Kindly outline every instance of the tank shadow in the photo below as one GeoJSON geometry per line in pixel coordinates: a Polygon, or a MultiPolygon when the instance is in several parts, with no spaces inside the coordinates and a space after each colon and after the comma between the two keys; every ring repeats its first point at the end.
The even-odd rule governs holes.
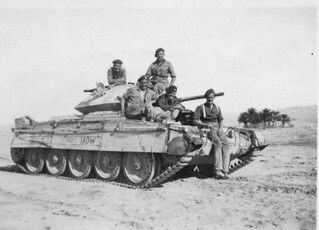
{"type": "Polygon", "coordinates": [[[0,171],[9,172],[17,173],[26,174],[16,165],[8,165],[6,166],[0,166],[0,171]]]}
{"type": "MultiPolygon", "coordinates": [[[[156,186],[155,187],[159,188],[164,187],[166,182],[173,182],[181,179],[185,179],[193,177],[195,177],[199,179],[204,179],[211,178],[215,175],[212,172],[211,167],[204,166],[206,167],[200,166],[197,167],[193,166],[187,166],[181,170],[168,179],[163,183],[156,186]]],[[[26,174],[18,165],[12,164],[13,165],[1,166],[0,167],[0,171],[13,173],[26,174]]],[[[92,171],[89,177],[89,178],[93,179],[97,179],[97,176],[95,176],[92,171]]],[[[122,182],[123,184],[123,178],[118,178],[120,183],[122,182]]],[[[68,170],[67,170],[64,175],[68,177],[68,170]]],[[[44,168],[44,175],[46,170],[44,168]]]]}
{"type": "Polygon", "coordinates": [[[185,179],[193,177],[195,177],[199,179],[205,179],[214,177],[214,173],[212,167],[210,166],[206,166],[206,165],[204,166],[188,166],[184,168],[167,180],[167,182],[172,182],[181,179],[185,179]]]}

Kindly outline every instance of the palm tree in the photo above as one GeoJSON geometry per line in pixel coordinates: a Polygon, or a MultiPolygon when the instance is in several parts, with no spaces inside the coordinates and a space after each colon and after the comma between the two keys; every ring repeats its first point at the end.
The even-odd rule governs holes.
{"type": "Polygon", "coordinates": [[[243,123],[245,128],[247,128],[247,125],[249,121],[249,116],[247,112],[243,112],[239,115],[238,120],[239,123],[243,123]]]}
{"type": "Polygon", "coordinates": [[[282,114],[280,115],[281,117],[282,127],[284,127],[286,123],[289,123],[291,119],[290,118],[287,114],[282,114]]]}
{"type": "Polygon", "coordinates": [[[249,108],[247,112],[248,113],[249,123],[250,123],[256,126],[259,123],[260,119],[259,114],[256,110],[255,108],[249,108]]]}
{"type": "Polygon", "coordinates": [[[279,114],[279,111],[273,111],[269,112],[271,113],[270,117],[270,121],[272,124],[273,127],[275,122],[275,121],[279,121],[281,118],[279,116],[280,112],[279,114]]]}
{"type": "Polygon", "coordinates": [[[269,122],[271,121],[271,110],[267,108],[263,109],[259,114],[260,120],[264,123],[264,127],[265,129],[268,124],[269,126],[269,122]]]}

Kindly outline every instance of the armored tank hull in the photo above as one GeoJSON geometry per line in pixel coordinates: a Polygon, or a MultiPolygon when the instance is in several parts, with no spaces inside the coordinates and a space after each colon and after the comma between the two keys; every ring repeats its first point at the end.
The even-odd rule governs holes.
{"type": "MultiPolygon", "coordinates": [[[[39,174],[43,172],[55,176],[69,175],[74,178],[81,179],[94,176],[107,181],[115,181],[135,187],[145,188],[155,186],[163,182],[187,165],[198,165],[213,164],[213,159],[210,153],[213,147],[207,135],[209,131],[201,130],[194,126],[183,125],[179,123],[161,123],[133,120],[129,120],[115,112],[97,112],[89,114],[38,123],[27,117],[16,119],[16,126],[14,130],[14,137],[11,144],[11,152],[12,160],[25,172],[29,174],[39,174]]],[[[246,163],[246,159],[256,150],[260,150],[266,147],[262,137],[253,131],[233,128],[225,128],[231,147],[231,159],[230,170],[232,171],[246,163]]]]}
{"type": "MultiPolygon", "coordinates": [[[[127,119],[121,115],[121,105],[119,99],[127,89],[134,85],[129,84],[111,88],[93,89],[91,94],[74,108],[84,114],[71,116],[55,117],[45,122],[35,122],[31,117],[27,116],[15,119],[14,136],[11,145],[11,158],[23,172],[30,174],[48,174],[54,176],[68,176],[78,179],[84,179],[90,177],[94,177],[117,184],[138,188],[146,188],[155,186],[162,183],[187,165],[212,165],[214,161],[211,153],[214,147],[209,137],[209,130],[201,130],[192,125],[192,111],[184,111],[179,118],[179,122],[153,122],[127,119]]],[[[225,127],[224,130],[230,143],[231,153],[230,172],[246,164],[254,151],[263,149],[266,145],[260,134],[250,130],[225,127]]],[[[202,95],[183,99],[190,100],[202,98],[202,95]]]]}

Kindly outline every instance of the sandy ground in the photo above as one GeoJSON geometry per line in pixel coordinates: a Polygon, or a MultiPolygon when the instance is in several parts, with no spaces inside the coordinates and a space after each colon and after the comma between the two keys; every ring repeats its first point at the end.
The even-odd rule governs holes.
{"type": "MultiPolygon", "coordinates": [[[[225,181],[218,181],[212,178],[201,179],[194,176],[167,182],[161,187],[148,190],[133,190],[101,182],[70,181],[63,179],[40,176],[32,176],[16,173],[0,171],[0,229],[316,229],[316,178],[317,172],[316,157],[316,124],[298,124],[294,128],[272,129],[262,132],[271,145],[261,152],[257,152],[253,162],[240,170],[232,174],[232,179],[225,181]]],[[[0,133],[0,167],[12,164],[10,159],[9,148],[12,135],[8,128],[1,128],[0,133]]]]}

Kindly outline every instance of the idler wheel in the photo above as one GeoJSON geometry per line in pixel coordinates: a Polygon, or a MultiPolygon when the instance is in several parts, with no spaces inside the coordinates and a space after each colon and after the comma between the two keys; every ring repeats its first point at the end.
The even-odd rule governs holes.
{"type": "Polygon", "coordinates": [[[47,152],[45,163],[46,163],[46,167],[50,175],[59,176],[63,174],[66,170],[67,166],[67,152],[64,150],[56,150],[54,149],[47,152]]]}
{"type": "Polygon", "coordinates": [[[25,163],[27,171],[31,174],[36,174],[41,173],[44,167],[45,157],[45,150],[43,149],[27,149],[25,155],[25,163]]]}
{"type": "Polygon", "coordinates": [[[75,178],[84,179],[82,178],[87,178],[90,174],[92,166],[92,156],[90,152],[88,151],[83,151],[73,150],[70,152],[70,156],[68,162],[70,174],[75,178]]]}
{"type": "Polygon", "coordinates": [[[11,157],[12,159],[16,164],[23,163],[23,162],[25,159],[25,155],[26,149],[20,148],[11,148],[11,157]]]}
{"type": "Polygon", "coordinates": [[[114,180],[119,176],[121,168],[122,159],[122,155],[121,153],[109,152],[96,152],[94,156],[94,172],[95,170],[97,176],[102,179],[112,181],[110,180],[114,180]]]}
{"type": "Polygon", "coordinates": [[[123,173],[125,177],[130,184],[137,185],[142,185],[152,180],[155,174],[156,168],[156,161],[153,153],[125,153],[124,156],[122,165],[123,169],[123,173]]]}

